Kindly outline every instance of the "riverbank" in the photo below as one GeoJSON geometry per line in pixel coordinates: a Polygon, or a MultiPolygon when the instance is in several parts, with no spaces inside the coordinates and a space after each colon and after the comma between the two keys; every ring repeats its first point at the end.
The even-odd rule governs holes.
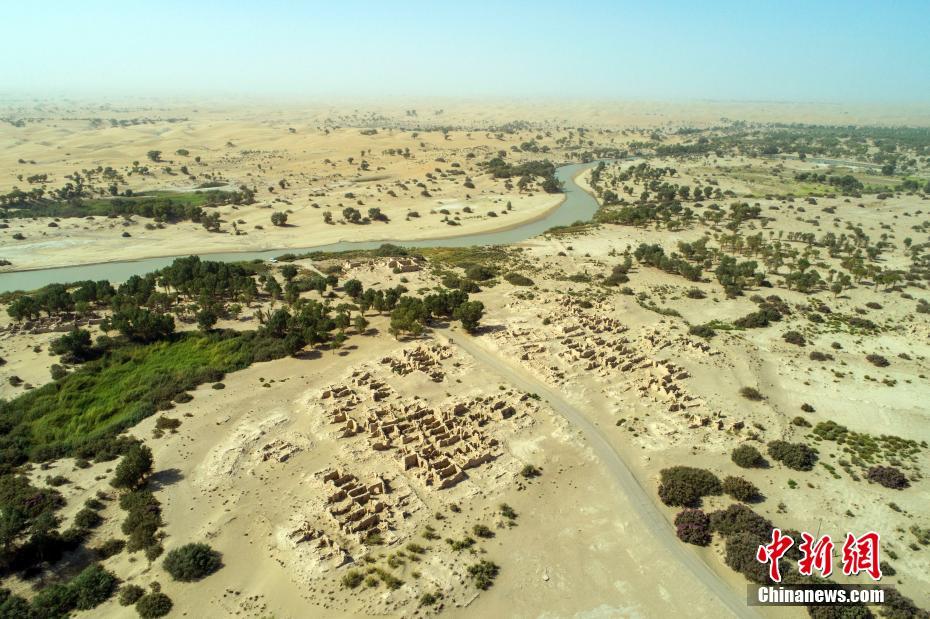
{"type": "MultiPolygon", "coordinates": [[[[176,257],[194,254],[221,261],[268,260],[287,252],[332,251],[373,248],[383,243],[401,244],[414,247],[487,245],[515,243],[537,235],[552,227],[589,219],[597,209],[597,203],[585,187],[577,185],[576,181],[592,164],[569,164],[558,168],[557,176],[565,186],[565,193],[488,197],[473,201],[472,214],[463,213],[454,234],[440,234],[454,227],[424,217],[401,220],[387,228],[378,222],[365,225],[338,224],[334,225],[319,224],[307,236],[299,235],[299,227],[284,228],[285,234],[274,236],[285,241],[271,244],[264,235],[261,243],[249,244],[253,235],[239,236],[210,234],[195,224],[185,223],[145,233],[157,233],[164,242],[141,243],[135,237],[123,238],[114,232],[99,240],[76,249],[77,239],[63,239],[53,249],[40,242],[38,252],[17,254],[4,247],[5,255],[23,256],[25,263],[12,259],[12,269],[0,274],[0,292],[35,289],[50,283],[106,279],[116,282],[166,266],[176,257]],[[342,240],[337,234],[344,234],[350,225],[354,240],[342,240]],[[379,231],[388,229],[398,234],[387,239],[379,231]],[[486,215],[494,205],[496,217],[486,215]],[[505,216],[507,202],[514,206],[505,216]],[[475,213],[480,207],[484,217],[475,213]]],[[[442,209],[452,204],[443,204],[433,210],[442,209]]],[[[219,209],[234,209],[228,205],[219,209]]]]}

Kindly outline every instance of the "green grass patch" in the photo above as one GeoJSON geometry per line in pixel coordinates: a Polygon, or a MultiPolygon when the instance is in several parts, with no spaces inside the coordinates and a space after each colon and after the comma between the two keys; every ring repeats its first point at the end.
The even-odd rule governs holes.
{"type": "Polygon", "coordinates": [[[203,383],[219,381],[226,373],[247,367],[255,361],[281,357],[286,354],[279,341],[262,338],[254,332],[223,332],[207,335],[192,333],[178,335],[173,340],[144,345],[123,345],[108,352],[100,359],[87,363],[70,375],[24,394],[9,402],[0,402],[0,411],[4,432],[0,440],[0,464],[16,464],[27,459],[37,461],[79,453],[84,447],[113,436],[158,411],[168,408],[174,397],[203,383]]]}

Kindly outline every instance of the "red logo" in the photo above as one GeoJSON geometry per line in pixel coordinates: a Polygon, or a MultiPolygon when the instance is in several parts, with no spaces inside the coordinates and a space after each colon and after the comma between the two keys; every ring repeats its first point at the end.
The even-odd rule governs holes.
{"type": "Polygon", "coordinates": [[[759,562],[764,563],[770,562],[769,571],[769,576],[772,581],[777,582],[781,582],[781,576],[778,561],[790,548],[794,543],[793,539],[789,536],[783,536],[779,528],[774,528],[772,534],[772,540],[770,544],[766,545],[759,545],[757,552],[756,557],[759,562]]]}
{"type": "MultiPolygon", "coordinates": [[[[876,582],[882,578],[879,555],[880,534],[870,531],[858,537],[848,532],[842,548],[841,562],[843,575],[850,576],[865,572],[876,582]]],[[[798,547],[802,556],[798,563],[798,573],[807,576],[814,575],[815,570],[823,577],[829,577],[833,571],[833,553],[835,545],[828,534],[818,538],[806,533],[801,533],[802,540],[798,547]]],[[[794,544],[792,537],[782,534],[781,529],[775,528],[772,532],[771,543],[758,546],[756,558],[760,563],[769,564],[769,577],[774,582],[781,582],[781,575],[778,562],[794,544]]]]}

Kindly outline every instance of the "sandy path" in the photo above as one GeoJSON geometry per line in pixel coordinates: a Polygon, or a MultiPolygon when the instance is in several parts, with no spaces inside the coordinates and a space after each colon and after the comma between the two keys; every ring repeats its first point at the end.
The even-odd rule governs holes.
{"type": "Polygon", "coordinates": [[[598,428],[587,419],[584,414],[539,380],[529,375],[477,344],[475,340],[460,332],[450,344],[457,346],[487,368],[504,377],[514,385],[530,393],[536,393],[556,411],[582,432],[593,451],[607,468],[645,528],[662,547],[669,557],[674,558],[689,570],[701,584],[737,617],[759,617],[754,610],[746,605],[745,599],[730,588],[697,556],[682,544],[650,497],[633,475],[621,457],[598,428]]]}

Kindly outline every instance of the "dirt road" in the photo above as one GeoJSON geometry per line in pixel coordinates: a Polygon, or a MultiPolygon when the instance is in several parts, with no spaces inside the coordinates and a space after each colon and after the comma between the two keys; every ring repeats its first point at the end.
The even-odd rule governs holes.
{"type": "Polygon", "coordinates": [[[644,530],[660,543],[667,555],[676,559],[682,564],[724,605],[737,617],[760,617],[753,608],[747,606],[745,598],[726,584],[694,553],[678,540],[672,528],[618,453],[605,438],[601,430],[580,411],[544,383],[527,372],[483,347],[473,338],[459,332],[448,342],[466,352],[480,364],[503,377],[517,387],[529,393],[535,393],[574,426],[581,431],[597,457],[607,468],[642,523],[644,530]]]}

